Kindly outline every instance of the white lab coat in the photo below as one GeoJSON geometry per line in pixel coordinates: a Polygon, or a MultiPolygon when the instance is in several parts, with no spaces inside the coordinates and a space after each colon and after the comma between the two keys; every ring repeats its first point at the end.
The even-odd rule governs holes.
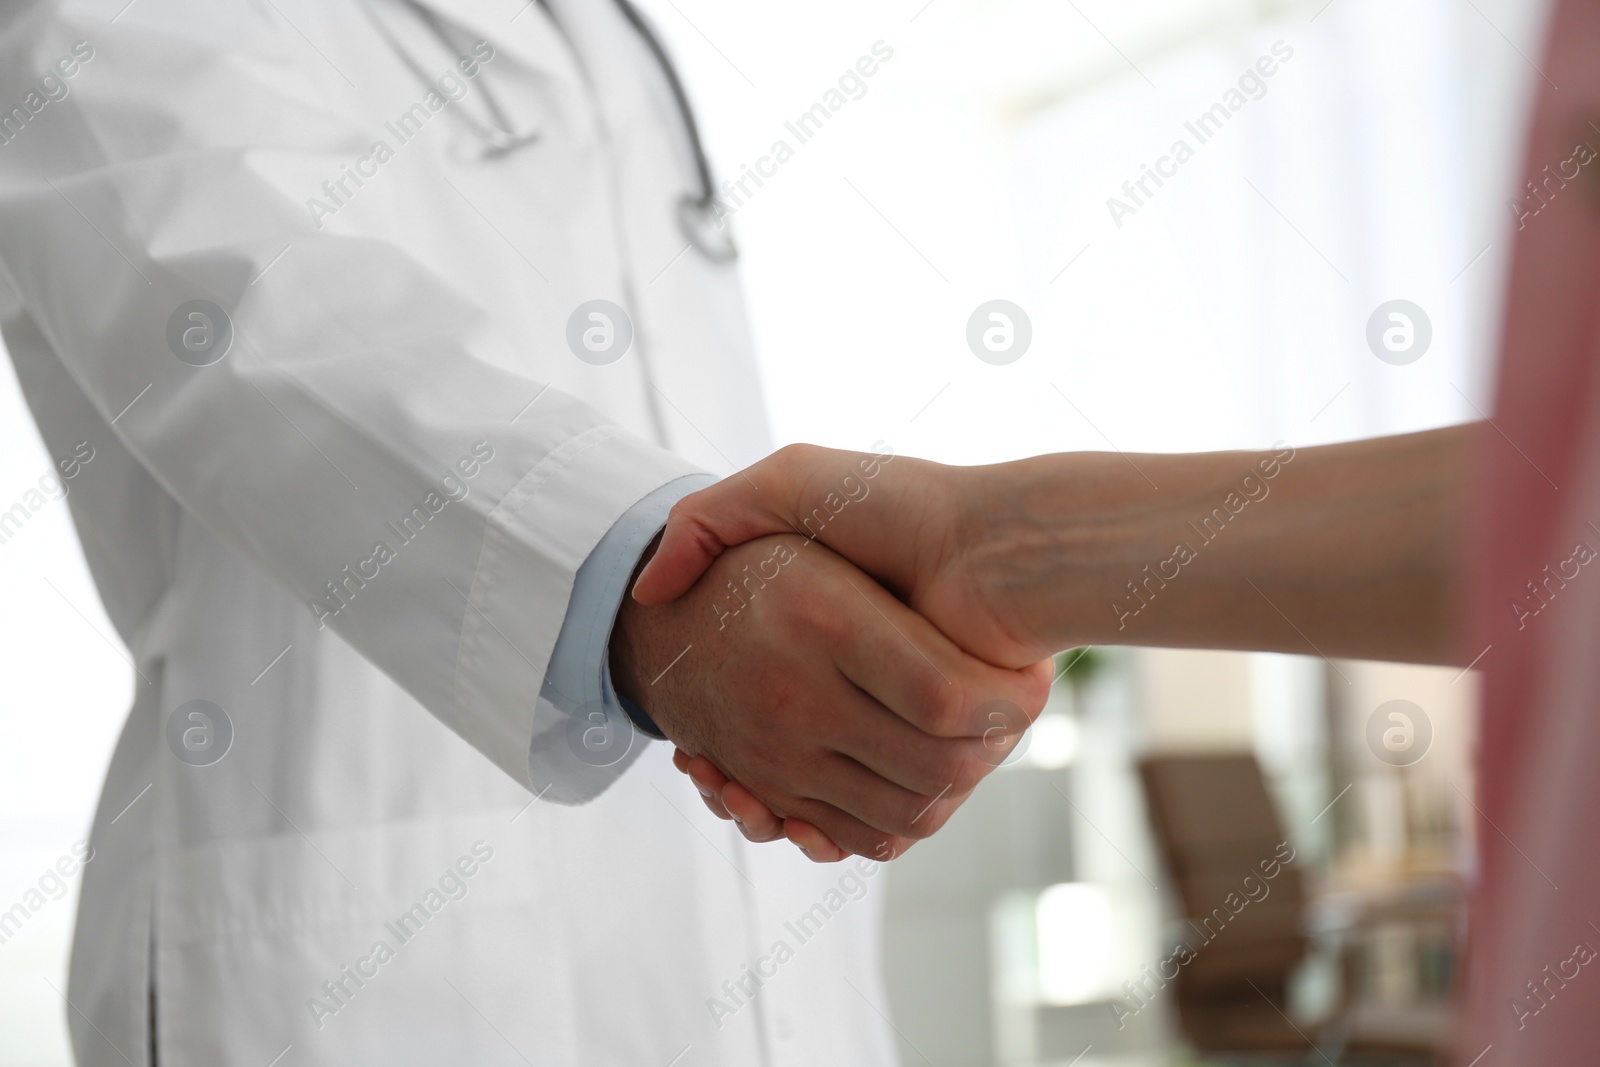
{"type": "MultiPolygon", "coordinates": [[[[769,447],[734,272],[685,247],[674,207],[695,184],[681,119],[645,46],[607,0],[441,0],[436,7],[495,51],[461,100],[427,116],[403,145],[385,125],[425,100],[426,88],[375,31],[359,0],[141,0],[17,5],[0,14],[0,107],[28,112],[0,153],[0,322],[22,385],[52,455],[93,447],[68,499],[105,606],[138,666],[137,694],[95,818],[65,1005],[79,1064],[195,1067],[454,1063],[651,1067],[892,1064],[878,969],[877,919],[886,877],[810,865],[787,846],[752,847],[711,816],[655,743],[612,785],[569,757],[565,717],[535,699],[578,566],[619,514],[675,475],[749,462],[769,447]],[[634,349],[606,367],[576,359],[564,340],[571,310],[598,297],[631,309],[634,349]],[[219,363],[193,367],[168,346],[169,318],[196,298],[226,309],[235,337],[219,363]],[[539,143],[492,162],[450,109],[477,102],[481,78],[539,143]],[[191,699],[221,707],[234,734],[221,760],[201,767],[177,759],[167,720],[191,699]],[[357,166],[368,176],[333,205],[321,188],[357,166]],[[428,512],[409,541],[390,536],[420,506],[428,512]]],[[[448,68],[423,37],[409,38],[428,71],[448,68]]]]}

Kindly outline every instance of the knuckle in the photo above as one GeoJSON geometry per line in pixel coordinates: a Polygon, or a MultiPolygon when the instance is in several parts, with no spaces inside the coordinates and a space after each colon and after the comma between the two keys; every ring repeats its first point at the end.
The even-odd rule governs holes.
{"type": "Polygon", "coordinates": [[[685,538],[697,547],[710,550],[711,546],[706,543],[707,535],[702,522],[704,501],[699,499],[700,493],[694,493],[680,499],[671,506],[668,512],[665,528],[669,536],[681,540],[685,538]]]}
{"type": "Polygon", "coordinates": [[[940,676],[935,672],[924,672],[918,681],[915,699],[924,710],[929,728],[937,735],[947,737],[960,736],[966,732],[966,700],[960,686],[940,676]]]}
{"type": "Polygon", "coordinates": [[[784,445],[773,454],[772,460],[783,469],[791,471],[801,470],[813,464],[821,450],[819,446],[803,442],[798,442],[784,445]]]}
{"type": "Polygon", "coordinates": [[[826,647],[834,648],[845,633],[845,624],[837,601],[830,590],[814,583],[798,584],[792,598],[798,621],[807,629],[813,632],[827,642],[826,647]]]}

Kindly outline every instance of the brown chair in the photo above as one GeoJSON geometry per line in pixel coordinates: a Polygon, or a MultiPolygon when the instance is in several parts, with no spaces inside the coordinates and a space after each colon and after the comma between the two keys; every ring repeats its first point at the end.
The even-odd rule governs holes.
{"type": "MultiPolygon", "coordinates": [[[[1154,756],[1140,761],[1139,771],[1154,832],[1184,915],[1177,937],[1189,948],[1168,967],[1180,1030],[1202,1054],[1302,1060],[1382,1059],[1427,1063],[1440,1061],[1450,1036],[1449,1006],[1443,1002],[1387,1006],[1353,995],[1349,960],[1341,956],[1342,999],[1332,1016],[1315,1024],[1296,1023],[1288,1015],[1287,992],[1290,973],[1313,949],[1307,923],[1309,901],[1304,881],[1256,760],[1249,754],[1154,756]]],[[[1388,908],[1353,918],[1347,948],[1359,944],[1364,933],[1378,924],[1405,921],[1410,912],[1388,908]]],[[[1440,910],[1422,908],[1434,920],[1440,910]]]]}

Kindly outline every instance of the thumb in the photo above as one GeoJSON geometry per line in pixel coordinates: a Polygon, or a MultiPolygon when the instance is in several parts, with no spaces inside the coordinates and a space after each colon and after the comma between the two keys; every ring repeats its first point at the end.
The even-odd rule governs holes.
{"type": "Polygon", "coordinates": [[[642,569],[631,593],[636,601],[647,606],[669,603],[688,591],[724,550],[763,535],[792,532],[793,526],[762,504],[755,484],[745,474],[737,474],[682,499],[671,510],[655,553],[642,569]]]}

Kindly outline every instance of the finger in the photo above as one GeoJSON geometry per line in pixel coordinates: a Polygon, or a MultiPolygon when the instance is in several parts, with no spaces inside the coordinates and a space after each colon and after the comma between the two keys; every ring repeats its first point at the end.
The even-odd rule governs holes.
{"type": "Polygon", "coordinates": [[[794,480],[803,480],[811,451],[804,448],[787,448],[730,477],[687,496],[672,506],[659,544],[634,583],[634,599],[643,605],[661,605],[682,596],[726,549],[767,534],[790,533],[795,527],[784,500],[795,495],[794,480]]]}
{"type": "Polygon", "coordinates": [[[716,532],[702,525],[694,518],[681,515],[676,508],[670,513],[656,550],[639,573],[631,594],[636,601],[647,606],[666,604],[676,599],[689,589],[730,544],[723,541],[716,532]]]}
{"type": "Polygon", "coordinates": [[[724,821],[732,821],[731,815],[722,804],[720,798],[716,795],[708,795],[701,793],[702,802],[713,815],[724,821]]]}
{"type": "Polygon", "coordinates": [[[871,609],[851,616],[838,650],[839,666],[851,681],[916,728],[938,737],[997,737],[1024,731],[1043,709],[1051,678],[1043,662],[1021,670],[998,668],[965,653],[922,616],[911,610],[875,583],[850,582],[871,609]]]}
{"type": "Polygon", "coordinates": [[[971,738],[942,738],[929,735],[846,680],[841,678],[846,693],[832,702],[830,717],[817,721],[817,728],[828,736],[830,746],[893,784],[917,794],[932,797],[948,790],[963,794],[971,790],[997,761],[986,761],[986,742],[971,738]]]}
{"type": "MultiPolygon", "coordinates": [[[[922,795],[895,785],[847,756],[833,753],[812,763],[807,772],[809,788],[805,799],[782,812],[786,816],[797,816],[815,824],[842,846],[860,854],[856,844],[841,837],[829,823],[814,815],[807,804],[818,803],[885,835],[909,839],[925,838],[936,832],[966,797],[947,786],[934,796],[922,795]]],[[[846,829],[858,840],[861,828],[847,825],[846,829]]]]}
{"type": "Polygon", "coordinates": [[[976,712],[984,719],[980,724],[983,732],[977,744],[978,759],[989,769],[997,768],[1016,752],[1025,732],[1037,719],[1042,710],[1054,678],[1054,659],[1041,661],[1019,670],[1025,690],[1040,693],[1038,706],[1013,704],[1002,697],[980,704],[976,712]]]}
{"type": "Polygon", "coordinates": [[[785,820],[785,825],[797,822],[811,826],[844,853],[882,860],[902,854],[913,842],[908,839],[881,831],[825,802],[807,800],[794,805],[796,811],[785,820]]]}
{"type": "Polygon", "coordinates": [[[631,595],[641,604],[652,605],[666,604],[685,593],[726,549],[765,534],[788,532],[791,526],[764,507],[757,485],[768,476],[762,463],[684,498],[672,508],[656,550],[637,578],[631,595]]]}
{"type": "MultiPolygon", "coordinates": [[[[760,840],[772,840],[779,836],[795,837],[788,831],[792,829],[801,836],[796,843],[812,849],[818,862],[833,862],[850,854],[814,825],[798,818],[783,819],[740,783],[728,780],[708,759],[684,755],[684,765],[697,782],[717,783],[719,799],[727,799],[729,812],[721,816],[726,819],[734,817],[733,813],[761,834],[760,840]]],[[[828,811],[832,821],[836,818],[837,824],[854,823],[861,835],[853,839],[858,846],[881,854],[904,845],[895,839],[886,837],[857,820],[821,802],[814,802],[814,808],[828,811]]]]}
{"type": "Polygon", "coordinates": [[[682,768],[691,778],[703,793],[708,791],[718,795],[730,779],[706,756],[685,756],[686,762],[682,768]]]}
{"type": "Polygon", "coordinates": [[[801,819],[793,818],[784,821],[784,835],[799,848],[811,861],[819,863],[831,863],[841,861],[849,855],[818,828],[801,819]]]}
{"type": "Polygon", "coordinates": [[[1055,678],[1055,658],[1047,658],[1022,669],[1019,673],[1023,674],[1031,685],[1045,687],[1047,696],[1049,686],[1053,685],[1055,678]]]}
{"type": "Polygon", "coordinates": [[[727,778],[708,758],[700,757],[685,757],[685,764],[682,769],[688,774],[709,810],[723,820],[730,820],[732,816],[721,800],[721,794],[728,782],[727,778]]]}
{"type": "Polygon", "coordinates": [[[783,836],[783,821],[741,784],[731,780],[723,789],[721,795],[722,802],[746,838],[756,842],[771,841],[783,836]]]}

